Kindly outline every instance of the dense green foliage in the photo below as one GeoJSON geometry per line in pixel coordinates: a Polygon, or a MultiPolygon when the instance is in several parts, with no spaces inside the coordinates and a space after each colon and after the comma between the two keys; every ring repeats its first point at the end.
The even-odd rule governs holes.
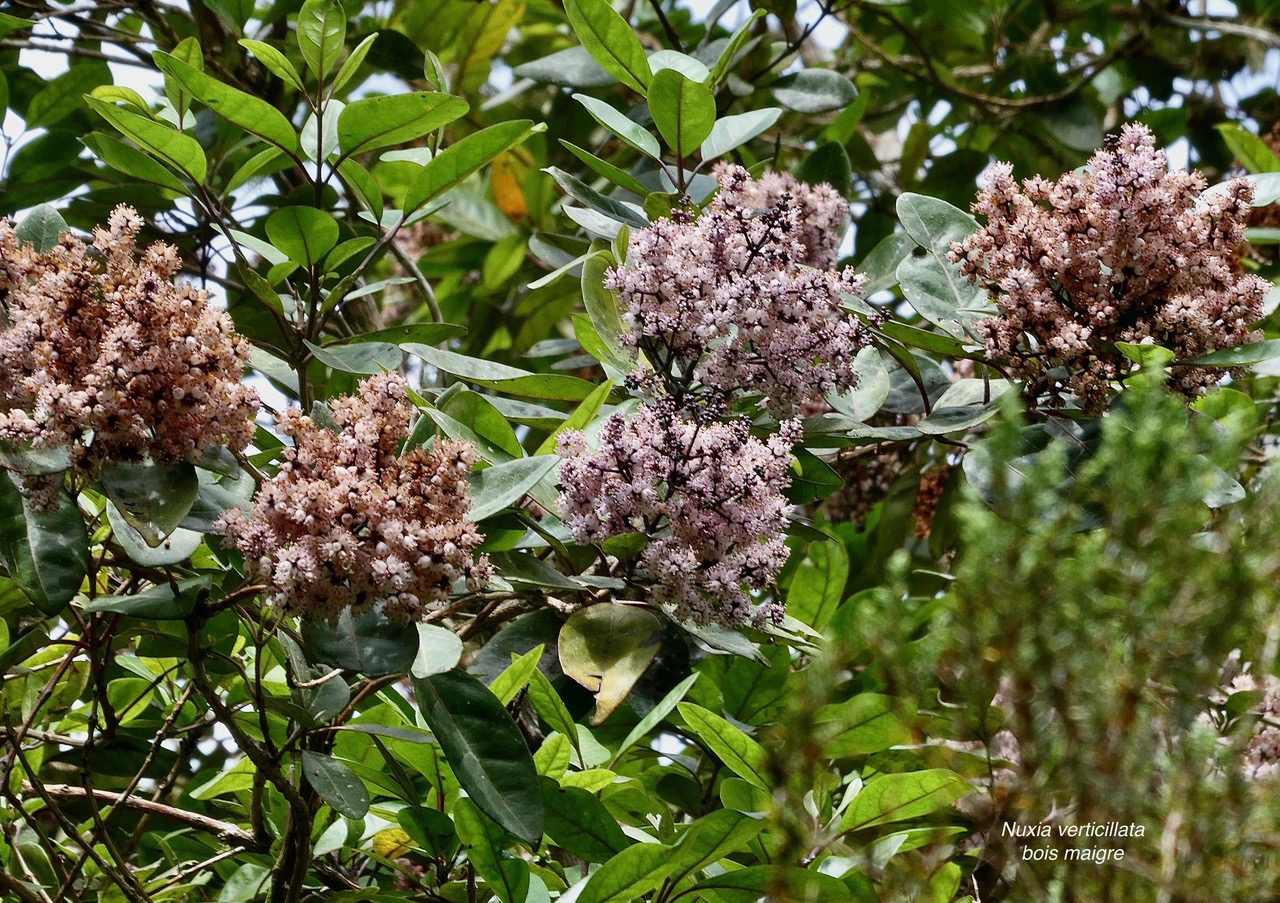
{"type": "MultiPolygon", "coordinates": [[[[989,163],[1008,160],[1018,176],[1069,174],[1130,120],[1183,149],[1213,184],[1245,171],[1254,190],[1246,238],[1222,266],[1275,279],[1280,157],[1268,133],[1280,114],[1274,89],[1242,89],[1279,44],[1272,2],[1242,2],[1231,19],[1192,15],[1176,4],[1072,2],[717,4],[427,0],[49,4],[23,1],[0,15],[0,99],[21,125],[5,156],[0,211],[18,221],[0,262],[1,341],[27,350],[0,362],[0,899],[20,901],[498,901],[504,903],[995,901],[1269,901],[1280,884],[1276,667],[1279,491],[1273,467],[1280,330],[1269,312],[1255,335],[1187,361],[1151,342],[1111,342],[1096,354],[1121,360],[1101,413],[1020,395],[981,330],[998,313],[986,286],[964,279],[947,252],[983,225],[967,212],[989,163]],[[770,385],[706,385],[702,360],[749,332],[739,321],[696,355],[659,330],[641,336],[617,267],[642,273],[638,236],[743,213],[715,207],[717,163],[825,184],[852,203],[852,241],[833,230],[830,249],[868,278],[860,298],[830,281],[850,361],[800,360],[811,369],[844,365],[857,377],[788,412],[769,407],[770,385]],[[138,245],[172,243],[180,281],[208,291],[247,343],[221,352],[265,400],[249,441],[219,443],[184,420],[190,454],[128,445],[109,416],[85,436],[12,400],[67,362],[48,335],[92,343],[95,296],[51,323],[35,275],[76,272],[66,296],[119,262],[122,230],[87,249],[66,235],[105,226],[121,203],[146,222],[138,245]],[[651,455],[662,446],[611,428],[648,417],[689,457],[653,480],[644,514],[600,536],[571,520],[563,472],[589,473],[587,440],[651,455]],[[405,536],[421,578],[410,593],[392,577],[399,549],[330,547],[281,567],[254,531],[274,512],[291,540],[349,528],[355,544],[404,511],[403,486],[431,502],[411,516],[449,537],[405,536]],[[693,605],[656,576],[668,552],[726,511],[787,524],[728,549],[747,562],[727,590],[705,556],[688,569],[693,605]],[[1230,381],[1188,403],[1164,384],[1190,365],[1230,381]],[[696,506],[700,480],[733,488],[687,529],[672,499],[696,506]],[[348,520],[310,517],[341,482],[348,520]],[[786,617],[725,615],[724,599],[739,597],[786,617]],[[1125,835],[1064,836],[1062,827],[1125,826],[1125,835]],[[369,572],[323,584],[357,551],[369,572]],[[751,557],[769,537],[782,549],[775,569],[751,557]],[[730,447],[719,471],[696,469],[730,447]]],[[[193,304],[147,257],[132,318],[160,336],[193,304]]],[[[146,366],[168,365],[234,414],[247,403],[178,337],[146,366]]],[[[119,382],[82,404],[87,419],[136,392],[162,416],[187,393],[141,391],[120,364],[119,382]]],[[[785,258],[770,285],[814,276],[785,258]]]]}

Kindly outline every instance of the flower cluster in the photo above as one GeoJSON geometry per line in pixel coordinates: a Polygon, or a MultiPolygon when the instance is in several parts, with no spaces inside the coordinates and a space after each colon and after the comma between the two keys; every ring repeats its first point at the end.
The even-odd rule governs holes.
{"type": "Polygon", "coordinates": [[[473,587],[489,580],[489,561],[471,554],[483,537],[465,516],[470,503],[467,478],[475,458],[470,444],[437,440],[433,447],[398,453],[410,430],[414,411],[399,373],[364,379],[356,395],[337,398],[331,401],[333,425],[291,409],[281,416],[279,431],[294,438],[294,447],[286,449],[278,474],[261,486],[247,515],[237,508],[225,514],[216,526],[243,552],[250,572],[273,588],[275,605],[286,613],[335,621],[348,606],[358,615],[381,603],[387,617],[405,622],[421,618],[435,604],[446,600],[454,581],[464,576],[473,587]]]}
{"type": "Polygon", "coordinates": [[[0,338],[0,439],[71,450],[74,465],[92,474],[106,461],[150,459],[169,464],[222,444],[240,450],[252,439],[258,396],[240,381],[251,350],[247,341],[234,333],[230,317],[210,305],[205,292],[172,281],[181,264],[176,248],[159,242],[140,252],[135,241],[144,222],[133,209],[121,205],[111,213],[107,229],[96,229],[90,245],[69,234],[45,254],[20,241],[10,221],[0,219],[0,296],[8,317],[0,338]]]}
{"type": "Polygon", "coordinates": [[[619,292],[628,331],[623,341],[646,352],[657,370],[683,382],[671,393],[682,402],[690,380],[698,381],[701,394],[759,393],[762,406],[779,417],[791,416],[803,402],[854,385],[853,357],[869,340],[868,330],[842,306],[843,295],[858,295],[866,279],[849,269],[837,272],[826,269],[834,262],[848,205],[830,187],[807,188],[788,176],[775,175],[755,183],[741,166],[718,169],[720,192],[698,217],[679,211],[631,237],[628,262],[607,272],[606,286],[619,292]]]}
{"type": "Polygon", "coordinates": [[[789,236],[801,246],[799,264],[822,269],[831,269],[837,262],[840,243],[849,220],[849,204],[842,195],[828,184],[806,185],[787,172],[767,172],[752,180],[741,167],[721,162],[713,170],[721,186],[717,199],[723,207],[757,212],[771,211],[781,206],[787,207],[789,236]]]}
{"type": "Polygon", "coordinates": [[[746,422],[700,424],[682,418],[670,399],[642,406],[632,415],[613,414],[601,427],[598,450],[590,452],[582,432],[567,432],[560,440],[562,494],[559,507],[576,540],[589,544],[636,531],[654,537],[640,560],[659,603],[674,605],[676,618],[735,626],[781,620],[783,607],[771,602],[754,611],[750,592],[768,589],[788,556],[782,537],[791,508],[782,493],[789,481],[790,448],[799,438],[799,422],[787,421],[779,432],[765,441],[750,436],[746,422]]]}
{"type": "MultiPolygon", "coordinates": [[[[981,230],[952,246],[950,257],[968,278],[991,288],[1000,313],[981,322],[988,357],[1007,363],[1013,375],[1025,380],[1026,397],[1060,407],[1070,391],[1087,412],[1100,413],[1111,393],[1111,381],[1124,378],[1134,367],[1114,343],[1155,344],[1171,349],[1180,359],[1257,340],[1249,326],[1260,318],[1266,281],[1237,273],[1234,254],[1242,242],[1253,189],[1247,180],[1235,180],[1224,193],[1201,197],[1206,183],[1199,173],[1168,170],[1167,161],[1144,125],[1127,125],[1119,137],[1093,156],[1086,171],[1067,173],[1055,182],[1036,177],[1017,184],[1007,163],[993,167],[973,209],[988,220],[981,230]]],[[[1179,366],[1169,378],[1173,388],[1191,397],[1218,380],[1221,371],[1179,366]]]]}
{"type": "Polygon", "coordinates": [[[1225,696],[1241,693],[1257,694],[1258,700],[1251,708],[1251,715],[1256,718],[1252,735],[1243,749],[1243,769],[1247,776],[1257,779],[1270,777],[1280,772],[1280,678],[1267,674],[1260,678],[1251,672],[1243,672],[1234,677],[1226,688],[1225,696]]]}

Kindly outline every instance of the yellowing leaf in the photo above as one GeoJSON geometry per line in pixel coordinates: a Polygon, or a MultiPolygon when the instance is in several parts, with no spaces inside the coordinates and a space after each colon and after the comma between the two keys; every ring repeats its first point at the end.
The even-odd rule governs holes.
{"type": "Polygon", "coordinates": [[[504,216],[514,220],[529,214],[523,187],[523,180],[529,168],[514,152],[505,152],[497,157],[491,165],[491,181],[494,200],[504,216]]]}
{"type": "Polygon", "coordinates": [[[390,859],[397,858],[404,855],[410,851],[410,835],[400,827],[383,829],[374,836],[374,850],[378,855],[390,859]]]}
{"type": "Polygon", "coordinates": [[[661,642],[662,624],[654,614],[639,607],[610,603],[589,606],[575,612],[564,625],[559,636],[559,657],[564,673],[596,695],[597,711],[591,723],[600,724],[626,699],[634,685],[657,655],[661,642]]]}

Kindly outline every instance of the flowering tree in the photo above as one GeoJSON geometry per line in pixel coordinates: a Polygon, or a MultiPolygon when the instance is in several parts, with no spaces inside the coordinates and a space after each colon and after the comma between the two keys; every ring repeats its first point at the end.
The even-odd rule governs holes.
{"type": "Polygon", "coordinates": [[[980,14],[880,2],[694,10],[678,3],[220,2],[20,4],[0,16],[0,94],[11,112],[0,237],[0,898],[21,901],[490,900],[506,903],[1273,899],[1280,873],[1275,432],[1274,209],[1280,178],[1270,94],[1230,108],[1204,85],[1249,69],[1248,50],[1280,46],[1259,7],[1225,20],[1142,4],[1101,13],[1090,4],[984,4],[980,14]],[[1171,165],[1163,145],[1176,144],[1199,168],[1171,165]]]}

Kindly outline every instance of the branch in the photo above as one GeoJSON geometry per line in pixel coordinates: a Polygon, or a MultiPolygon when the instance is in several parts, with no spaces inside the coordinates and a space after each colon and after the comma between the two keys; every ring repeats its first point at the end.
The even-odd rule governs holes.
{"type": "MultiPolygon", "coordinates": [[[[246,849],[255,850],[260,847],[253,835],[233,824],[142,798],[124,795],[116,792],[101,790],[88,791],[84,788],[66,784],[47,784],[44,788],[45,796],[60,800],[94,800],[168,818],[194,828],[214,835],[226,843],[246,849]]],[[[35,789],[24,783],[24,789],[35,789]]]]}

